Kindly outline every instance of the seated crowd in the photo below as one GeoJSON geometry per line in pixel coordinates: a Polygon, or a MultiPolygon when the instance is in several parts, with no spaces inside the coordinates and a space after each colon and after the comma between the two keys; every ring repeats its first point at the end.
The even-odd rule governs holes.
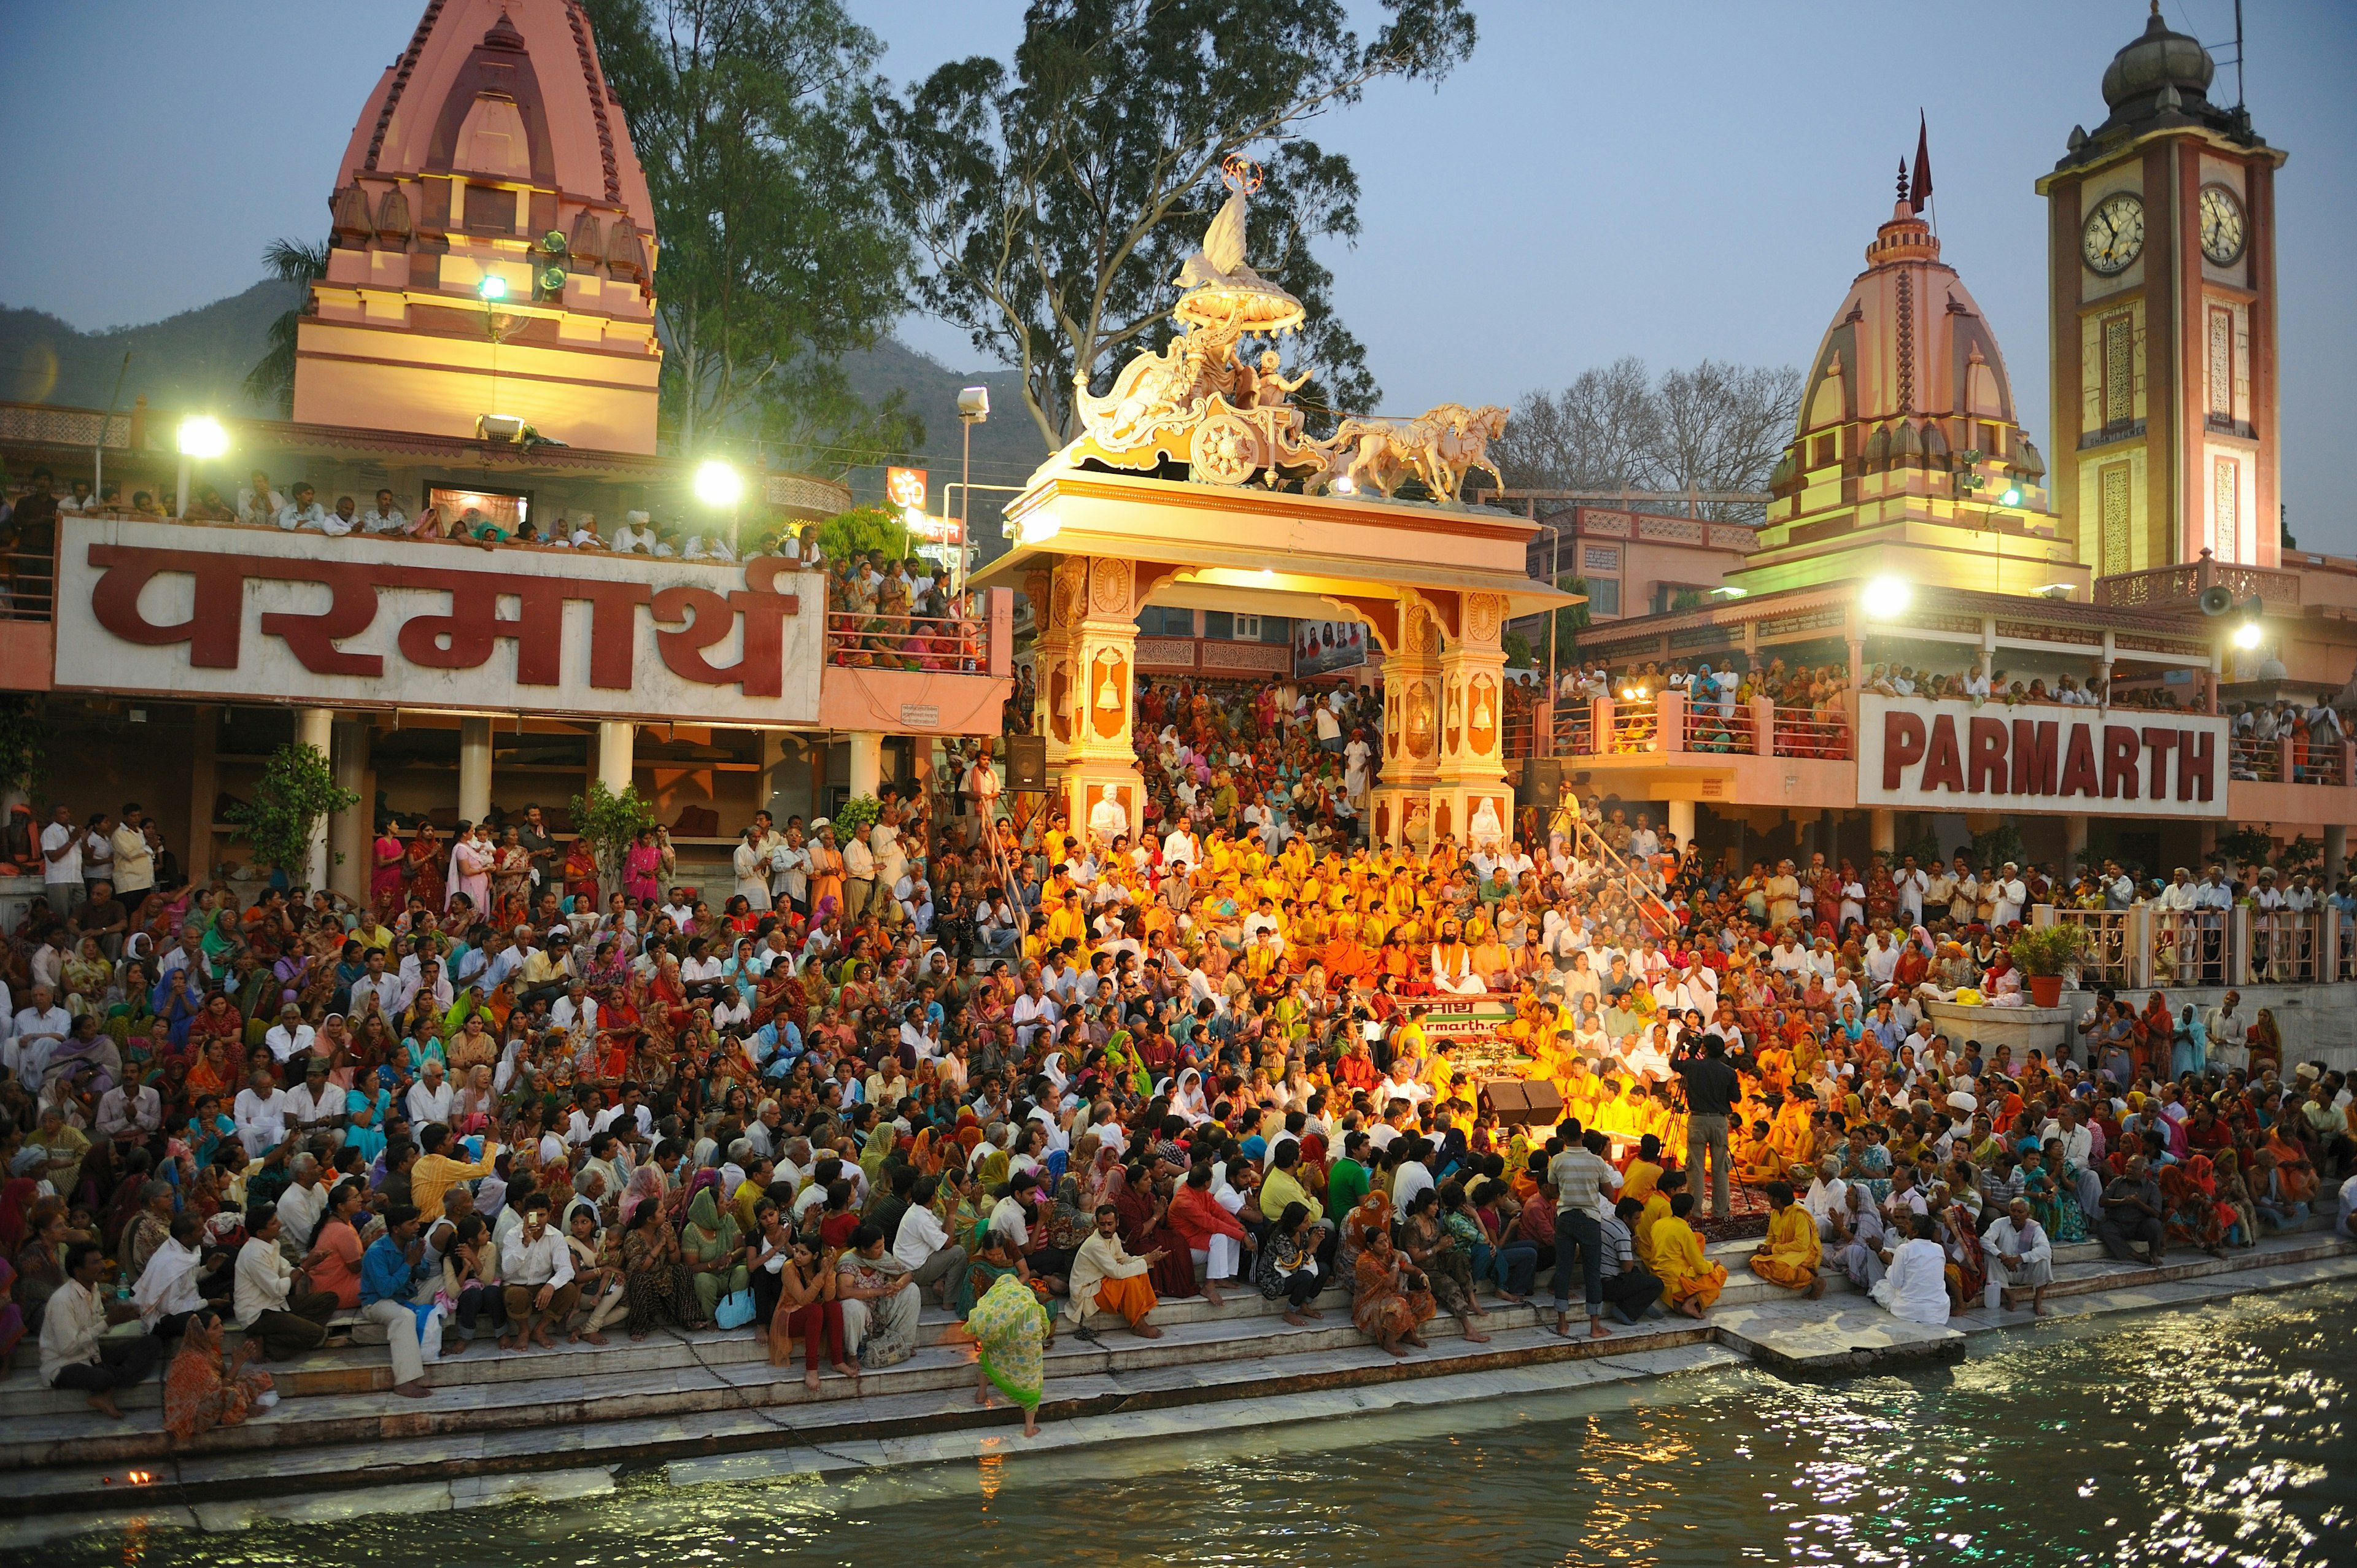
{"type": "Polygon", "coordinates": [[[1478,839],[1376,852],[1360,842],[1372,703],[1366,696],[1172,684],[1140,693],[1148,820],[1070,819],[1000,785],[985,750],[847,821],[749,824],[724,907],[662,882],[655,847],[619,868],[621,890],[517,836],[520,859],[470,828],[448,859],[381,861],[366,908],[293,888],[242,908],[225,886],[160,879],[135,898],[57,885],[8,941],[5,978],[22,1000],[1,1043],[0,1355],[38,1335],[43,1380],[105,1409],[177,1342],[165,1417],[177,1436],[242,1419],[276,1395],[257,1366],[351,1336],[387,1344],[397,1394],[421,1396],[448,1358],[658,1333],[755,1334],[774,1363],[858,1380],[949,1332],[976,1347],[977,1395],[1037,1411],[1060,1322],[1155,1335],[1162,1300],[1255,1292],[1294,1325],[1316,1321],[1330,1282],[1370,1343],[1405,1356],[1443,1312],[1477,1341],[1496,1301],[1532,1301],[1550,1269],[1556,1332],[1708,1309],[1727,1277],[1706,1246],[1766,1221],[1751,1272],[1798,1293],[1839,1270],[1898,1313],[1936,1321],[1993,1284],[2038,1297],[2057,1246],[2093,1234],[2119,1257],[2240,1245],[2357,1191],[2348,1085],[2235,1015],[2105,1004],[2083,1053],[2018,1058],[1935,1028],[1929,1002],[2018,993],[2007,948],[2031,892],[2016,869],[1851,879],[1837,867],[1736,875],[1600,803],[1478,839]],[[1566,1119],[1553,1129],[1501,1119],[1480,1080],[1517,1073],[1555,1085],[1566,1119]],[[1494,1038],[1444,1031],[1436,1000],[1495,995],[1494,1038]]]}

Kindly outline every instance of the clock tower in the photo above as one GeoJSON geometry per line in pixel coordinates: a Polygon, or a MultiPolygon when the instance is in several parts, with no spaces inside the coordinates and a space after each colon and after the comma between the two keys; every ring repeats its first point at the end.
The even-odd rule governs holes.
{"type": "Polygon", "coordinates": [[[2052,498],[2080,561],[2100,576],[2197,561],[2205,551],[2222,562],[2276,566],[2280,552],[2273,179],[2287,155],[2255,134],[2246,110],[2210,102],[2215,63],[2196,39],[2168,28],[2156,0],[2144,34],[2117,52],[2102,81],[2109,115],[2092,134],[2074,126],[2064,158],[2035,188],[2050,201],[2052,498]]]}

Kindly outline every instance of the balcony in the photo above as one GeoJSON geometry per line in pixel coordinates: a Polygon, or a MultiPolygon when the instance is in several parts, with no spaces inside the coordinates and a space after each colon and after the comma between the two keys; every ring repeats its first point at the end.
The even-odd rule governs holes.
{"type": "Polygon", "coordinates": [[[1138,671],[1147,676],[1188,674],[1214,679],[1257,681],[1286,678],[1292,674],[1292,642],[1271,643],[1210,638],[1140,635],[1135,641],[1138,671]]]}
{"type": "Polygon", "coordinates": [[[826,618],[824,670],[820,689],[819,724],[827,729],[952,735],[996,735],[1000,728],[1003,706],[1011,686],[1013,592],[996,587],[970,596],[962,613],[946,618],[889,617],[831,610],[826,618]]]}
{"type": "Polygon", "coordinates": [[[2298,573],[2215,562],[2205,555],[2199,563],[2167,566],[2099,578],[2093,585],[2094,603],[2116,607],[2165,611],[2196,609],[2201,591],[2214,585],[2228,587],[2237,604],[2255,596],[2262,600],[2267,613],[2298,615],[2301,611],[2301,582],[2298,573]]]}

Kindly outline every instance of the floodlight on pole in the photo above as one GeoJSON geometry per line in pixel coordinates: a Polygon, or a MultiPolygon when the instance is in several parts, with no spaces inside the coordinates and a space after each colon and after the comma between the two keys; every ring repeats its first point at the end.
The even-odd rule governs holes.
{"type": "Polygon", "coordinates": [[[734,466],[718,459],[707,459],[696,468],[692,486],[696,499],[705,505],[719,510],[734,509],[740,501],[745,489],[743,476],[734,466]]]}
{"type": "Polygon", "coordinates": [[[227,431],[217,419],[203,414],[185,418],[178,426],[177,442],[178,456],[178,478],[175,503],[175,518],[184,518],[191,478],[192,460],[207,460],[219,457],[228,450],[229,439],[227,431]]]}
{"type": "Polygon", "coordinates": [[[1860,596],[1860,607],[1868,617],[1881,620],[1892,619],[1905,612],[1911,603],[1913,587],[1905,578],[1893,575],[1887,575],[1868,580],[1860,596]]]}
{"type": "Polygon", "coordinates": [[[505,299],[509,287],[504,277],[497,274],[487,274],[479,279],[476,292],[485,303],[497,303],[505,299]]]}
{"type": "Polygon", "coordinates": [[[2262,628],[2255,620],[2245,620],[2238,625],[2233,631],[2232,640],[2236,648],[2247,650],[2257,648],[2262,639],[2262,628]]]}
{"type": "Polygon", "coordinates": [[[989,394],[986,386],[963,387],[957,395],[957,407],[962,427],[962,460],[960,520],[959,536],[951,570],[951,594],[961,592],[964,575],[965,553],[972,536],[969,526],[971,487],[971,431],[976,424],[986,423],[989,413],[989,394]]]}

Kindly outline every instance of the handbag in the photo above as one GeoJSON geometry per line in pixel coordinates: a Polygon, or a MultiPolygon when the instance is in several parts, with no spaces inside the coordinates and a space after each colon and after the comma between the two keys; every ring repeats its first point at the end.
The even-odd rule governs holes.
{"type": "Polygon", "coordinates": [[[734,1292],[725,1296],[716,1305],[714,1316],[716,1326],[725,1330],[738,1328],[752,1321],[756,1310],[752,1292],[748,1288],[734,1292]]]}

